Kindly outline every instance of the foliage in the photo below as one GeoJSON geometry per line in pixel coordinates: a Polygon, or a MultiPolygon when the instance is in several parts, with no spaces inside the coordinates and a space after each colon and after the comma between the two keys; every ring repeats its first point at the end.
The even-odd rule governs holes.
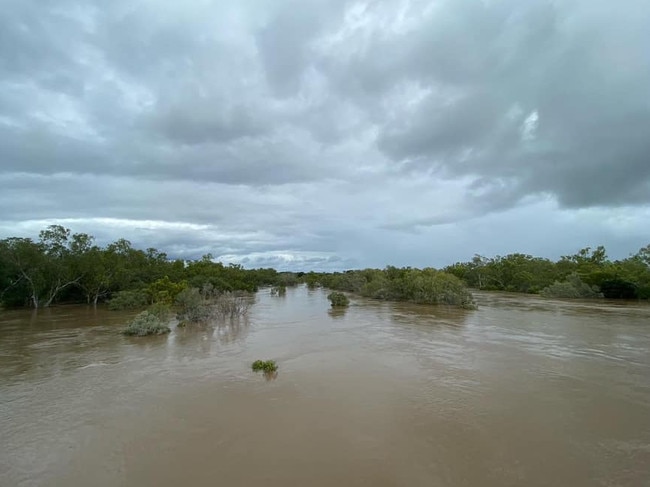
{"type": "Polygon", "coordinates": [[[583,282],[577,273],[572,273],[562,282],[557,281],[541,291],[541,295],[546,297],[559,298],[579,299],[596,298],[602,296],[596,287],[583,282]]]}
{"type": "Polygon", "coordinates": [[[117,292],[109,302],[108,306],[110,310],[125,310],[141,308],[147,305],[148,301],[148,297],[145,290],[133,290],[129,291],[123,291],[117,292]]]}
{"type": "Polygon", "coordinates": [[[213,314],[209,301],[201,293],[198,288],[186,288],[179,293],[176,297],[176,304],[178,308],[177,317],[180,323],[184,325],[188,323],[204,323],[208,321],[212,318],[213,314]]]}
{"type": "MultiPolygon", "coordinates": [[[[81,302],[96,304],[113,296],[113,309],[135,308],[157,302],[172,304],[179,292],[190,286],[200,289],[208,283],[218,292],[255,291],[260,285],[277,285],[281,275],[273,269],[245,269],[238,265],[215,262],[209,254],[195,261],[172,260],[163,252],[153,248],[143,250],[135,249],[127,239],[120,239],[103,247],[96,245],[92,236],[81,233],[74,233],[59,225],[52,225],[40,232],[38,240],[12,237],[0,240],[0,306],[15,306],[46,307],[59,302],[81,302]],[[119,295],[125,291],[135,292],[133,295],[119,295]],[[146,298],[144,302],[139,298],[144,291],[146,298]]],[[[292,274],[287,277],[295,280],[296,276],[292,274]]]]}
{"type": "Polygon", "coordinates": [[[172,330],[165,324],[154,314],[148,311],[143,311],[132,320],[123,331],[123,334],[129,336],[137,336],[160,335],[168,333],[172,330]]]}
{"type": "Polygon", "coordinates": [[[332,307],[346,307],[349,305],[349,301],[348,297],[344,294],[339,292],[332,292],[326,297],[330,302],[332,307]]]}
{"type": "Polygon", "coordinates": [[[274,372],[278,370],[278,364],[273,360],[265,360],[267,361],[260,360],[256,360],[252,365],[252,370],[256,372],[261,371],[268,373],[274,372]]]}
{"type": "Polygon", "coordinates": [[[320,276],[316,273],[312,271],[307,273],[302,276],[302,281],[306,283],[308,289],[316,289],[321,284],[320,281],[320,276]]]}
{"type": "Polygon", "coordinates": [[[461,280],[453,275],[430,268],[423,269],[399,268],[389,266],[383,270],[373,269],[367,269],[359,271],[350,271],[321,276],[321,282],[327,287],[332,289],[353,292],[375,299],[413,302],[425,304],[446,304],[471,309],[476,308],[471,294],[461,280]]]}
{"type": "Polygon", "coordinates": [[[243,296],[232,293],[224,293],[217,298],[215,304],[216,314],[222,318],[229,318],[231,319],[246,316],[250,307],[250,300],[243,296]]]}
{"type": "Polygon", "coordinates": [[[279,286],[292,287],[298,285],[300,281],[298,276],[296,273],[288,272],[283,272],[278,274],[276,281],[277,285],[279,286]]]}
{"type": "Polygon", "coordinates": [[[178,308],[177,318],[182,325],[189,323],[205,323],[213,319],[219,318],[223,319],[230,318],[230,319],[245,316],[250,308],[250,301],[246,296],[231,292],[219,293],[207,283],[201,290],[194,288],[189,288],[185,289],[179,293],[176,299],[176,303],[178,308]]]}
{"type": "MultiPolygon", "coordinates": [[[[519,253],[492,257],[476,255],[470,260],[451,265],[442,270],[402,268],[368,269],[325,274],[313,272],[302,273],[278,272],[273,269],[244,269],[241,265],[216,263],[210,253],[195,261],[172,260],[162,251],[152,248],[144,250],[133,248],[132,243],[123,238],[102,247],[96,244],[91,234],[75,233],[59,225],[51,225],[40,232],[37,239],[11,237],[0,240],[0,307],[28,306],[38,308],[64,302],[98,303],[111,298],[111,309],[136,309],[154,303],[173,304],[184,289],[197,288],[205,301],[214,306],[220,296],[235,296],[227,293],[254,292],[261,286],[276,286],[279,296],[282,289],[303,282],[311,289],[320,286],[336,291],[358,293],[372,298],[458,305],[465,307],[473,307],[471,295],[462,284],[472,288],[514,292],[537,293],[558,283],[564,283],[572,273],[577,274],[582,282],[609,298],[650,299],[650,244],[622,260],[610,260],[604,247],[585,247],[574,254],[564,256],[556,261],[519,253]]],[[[214,315],[245,314],[244,299],[233,303],[223,302],[220,312],[212,308],[214,315]]],[[[198,319],[207,313],[199,307],[191,319],[198,319]]]]}
{"type": "Polygon", "coordinates": [[[188,285],[186,281],[176,283],[171,281],[169,277],[166,274],[164,277],[153,282],[147,286],[146,291],[149,302],[154,303],[163,303],[171,305],[174,301],[179,293],[188,287],[188,285]]]}
{"type": "Polygon", "coordinates": [[[608,259],[605,248],[601,246],[595,248],[585,247],[574,254],[561,257],[557,262],[522,254],[511,254],[504,257],[498,256],[491,258],[476,255],[470,262],[460,262],[446,268],[445,271],[455,275],[464,281],[468,286],[480,289],[517,292],[538,293],[553,286],[548,292],[557,292],[568,295],[583,294],[591,294],[584,289],[576,291],[570,284],[558,287],[554,283],[564,283],[571,274],[577,274],[582,282],[602,293],[604,297],[615,299],[650,299],[650,244],[626,259],[614,261],[608,259]]]}
{"type": "Polygon", "coordinates": [[[171,316],[171,306],[167,304],[163,303],[153,303],[147,310],[149,313],[155,316],[162,322],[168,322],[171,316]]]}

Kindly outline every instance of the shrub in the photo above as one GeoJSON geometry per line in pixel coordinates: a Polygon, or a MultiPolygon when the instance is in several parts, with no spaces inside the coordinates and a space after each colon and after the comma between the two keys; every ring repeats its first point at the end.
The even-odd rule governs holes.
{"type": "Polygon", "coordinates": [[[273,360],[265,360],[267,361],[260,360],[256,360],[252,365],[252,370],[256,372],[261,371],[266,373],[270,373],[274,372],[278,370],[278,364],[273,360]]]}
{"type": "Polygon", "coordinates": [[[168,322],[171,314],[171,308],[169,305],[161,303],[155,303],[148,308],[147,311],[157,317],[161,322],[168,322]]]}
{"type": "Polygon", "coordinates": [[[278,275],[276,281],[278,285],[282,286],[291,287],[296,286],[299,282],[298,276],[294,273],[290,272],[283,272],[278,275]]]}
{"type": "Polygon", "coordinates": [[[166,325],[154,314],[147,311],[143,311],[132,320],[123,331],[123,335],[134,336],[161,335],[171,332],[170,328],[166,325]]]}
{"type": "MultiPolygon", "coordinates": [[[[458,306],[467,309],[477,309],[472,295],[467,289],[464,283],[454,275],[429,268],[424,269],[402,268],[389,267],[383,270],[369,269],[332,274],[323,278],[323,284],[327,287],[341,291],[357,292],[366,297],[384,300],[406,301],[424,304],[444,304],[458,306]]],[[[328,299],[335,294],[342,293],[331,293],[328,299]]],[[[331,306],[336,306],[333,301],[331,306]]]]}
{"type": "Polygon", "coordinates": [[[582,281],[577,273],[572,273],[562,282],[557,281],[543,289],[540,294],[545,297],[558,298],[576,299],[597,298],[602,296],[595,287],[590,286],[582,281]]]}
{"type": "Polygon", "coordinates": [[[187,282],[182,282],[176,283],[171,281],[168,276],[165,276],[161,279],[159,279],[147,286],[146,291],[149,302],[154,303],[158,303],[158,302],[171,305],[179,293],[183,290],[187,288],[187,282]]]}
{"type": "Polygon", "coordinates": [[[135,309],[145,307],[148,303],[148,299],[146,291],[142,290],[132,290],[128,291],[121,291],[114,294],[113,298],[109,302],[107,307],[111,310],[122,310],[135,309]]]}
{"type": "Polygon", "coordinates": [[[205,323],[215,318],[235,318],[245,316],[250,308],[250,302],[246,295],[230,292],[219,294],[219,292],[210,286],[204,286],[200,292],[197,288],[189,288],[182,291],[177,295],[176,302],[179,308],[177,315],[178,320],[182,325],[190,323],[205,323]]]}
{"type": "Polygon", "coordinates": [[[450,274],[431,270],[427,270],[419,272],[408,281],[404,287],[406,299],[421,304],[442,304],[453,305],[468,309],[475,309],[476,307],[472,296],[460,279],[450,274]]]}
{"type": "Polygon", "coordinates": [[[176,297],[176,303],[179,309],[177,314],[177,318],[181,324],[190,323],[199,323],[209,321],[212,317],[212,310],[208,302],[197,288],[186,288],[179,293],[176,297]]]}
{"type": "Polygon", "coordinates": [[[225,293],[218,297],[215,303],[215,310],[218,315],[223,318],[234,318],[244,316],[247,314],[250,307],[250,301],[244,296],[231,293],[225,293]]]}
{"type": "Polygon", "coordinates": [[[349,300],[345,294],[338,292],[332,292],[326,297],[330,302],[332,307],[345,307],[349,305],[349,300]]]}
{"type": "Polygon", "coordinates": [[[632,282],[617,278],[616,278],[603,281],[600,286],[600,290],[605,298],[614,299],[634,299],[638,297],[638,290],[636,285],[632,282]]]}

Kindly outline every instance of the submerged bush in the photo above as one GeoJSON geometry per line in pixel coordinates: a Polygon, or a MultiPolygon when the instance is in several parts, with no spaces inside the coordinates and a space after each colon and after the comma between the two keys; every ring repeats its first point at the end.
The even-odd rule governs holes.
{"type": "Polygon", "coordinates": [[[168,322],[171,315],[171,308],[169,305],[161,303],[155,303],[148,308],[147,311],[155,316],[162,322],[168,322]]]}
{"type": "Polygon", "coordinates": [[[582,281],[577,273],[572,273],[562,282],[557,281],[543,289],[540,294],[545,297],[555,298],[578,299],[598,298],[602,296],[595,286],[590,286],[582,281]]]}
{"type": "Polygon", "coordinates": [[[250,301],[244,296],[231,293],[224,293],[218,297],[214,305],[217,315],[223,318],[236,318],[246,316],[250,307],[250,301]]]}
{"type": "Polygon", "coordinates": [[[252,370],[256,372],[261,371],[266,373],[270,373],[274,372],[278,370],[278,364],[273,360],[265,360],[267,361],[260,360],[256,360],[252,365],[252,370]]]}
{"type": "Polygon", "coordinates": [[[170,328],[165,324],[154,314],[147,311],[143,311],[132,320],[123,331],[123,335],[134,336],[161,335],[171,332],[170,328]]]}
{"type": "Polygon", "coordinates": [[[178,309],[177,318],[181,325],[189,323],[205,323],[211,319],[213,314],[212,310],[208,301],[197,288],[186,288],[176,296],[176,302],[178,309]]]}
{"type": "Polygon", "coordinates": [[[421,269],[389,267],[382,270],[370,269],[343,272],[322,276],[323,285],[335,290],[354,292],[375,299],[395,301],[406,301],[424,304],[443,304],[457,306],[467,309],[476,309],[472,294],[468,290],[464,283],[454,275],[431,268],[421,269]]]}
{"type": "Polygon", "coordinates": [[[284,285],[277,285],[279,286],[272,287],[270,292],[272,296],[285,296],[286,294],[286,286],[284,285]]]}
{"type": "Polygon", "coordinates": [[[249,299],[244,295],[237,293],[229,292],[221,293],[211,286],[204,286],[200,291],[196,288],[188,288],[180,292],[175,300],[178,307],[177,317],[179,321],[179,326],[184,326],[191,323],[205,323],[218,318],[222,319],[243,317],[247,314],[251,304],[249,299]]]}
{"type": "Polygon", "coordinates": [[[114,294],[107,307],[111,310],[124,310],[135,309],[145,307],[148,303],[148,298],[145,290],[132,290],[128,291],[121,291],[114,294]]]}
{"type": "Polygon", "coordinates": [[[348,297],[344,294],[339,292],[332,292],[326,297],[330,302],[332,307],[346,307],[349,305],[349,301],[348,297]]]}

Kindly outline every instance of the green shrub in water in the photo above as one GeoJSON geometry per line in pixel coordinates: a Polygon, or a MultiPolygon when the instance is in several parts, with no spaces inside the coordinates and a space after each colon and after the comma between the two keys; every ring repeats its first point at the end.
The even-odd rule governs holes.
{"type": "Polygon", "coordinates": [[[168,322],[171,316],[171,306],[163,303],[155,303],[148,308],[147,311],[157,317],[160,321],[165,323],[168,322]]]}
{"type": "Polygon", "coordinates": [[[278,364],[273,360],[265,360],[267,361],[260,360],[256,360],[252,365],[252,370],[256,372],[261,371],[266,373],[270,373],[274,372],[278,370],[278,364]]]}
{"type": "Polygon", "coordinates": [[[596,287],[592,287],[582,281],[577,273],[572,273],[562,282],[556,281],[542,290],[540,294],[545,297],[554,298],[579,299],[597,298],[602,296],[596,287]]]}
{"type": "Polygon", "coordinates": [[[349,300],[345,294],[338,292],[332,292],[326,297],[330,302],[332,307],[345,307],[349,305],[349,300]]]}
{"type": "Polygon", "coordinates": [[[154,314],[147,311],[143,311],[132,320],[123,331],[123,334],[129,336],[137,336],[160,335],[168,333],[172,330],[165,324],[154,314]]]}

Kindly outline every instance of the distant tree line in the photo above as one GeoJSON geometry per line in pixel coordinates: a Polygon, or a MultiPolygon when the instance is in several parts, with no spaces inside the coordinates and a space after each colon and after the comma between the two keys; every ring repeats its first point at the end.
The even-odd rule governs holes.
{"type": "Polygon", "coordinates": [[[469,288],[540,294],[553,297],[582,298],[600,296],[609,298],[650,299],[650,244],[624,260],[609,261],[604,247],[584,248],[574,255],[564,256],[557,261],[521,254],[513,254],[489,258],[477,255],[470,261],[456,263],[441,270],[387,267],[383,269],[368,269],[329,273],[295,273],[279,272],[273,269],[244,269],[241,265],[216,263],[210,253],[197,260],[170,260],[165,253],[154,248],[143,250],[135,249],[128,240],[120,239],[103,247],[96,244],[93,237],[84,233],[74,233],[60,225],[51,225],[39,233],[38,239],[12,237],[0,240],[0,305],[7,307],[47,307],[56,303],[96,303],[110,300],[114,308],[133,308],[158,303],[174,304],[182,291],[193,289],[206,295],[240,291],[254,292],[261,286],[275,286],[276,295],[284,295],[287,287],[303,282],[309,287],[322,286],[337,291],[351,292],[375,299],[406,301],[431,304],[447,304],[470,308],[474,306],[469,288]]]}
{"type": "Polygon", "coordinates": [[[14,237],[0,240],[0,304],[6,307],[28,307],[39,308],[62,302],[95,304],[117,297],[124,302],[130,301],[143,306],[151,303],[162,302],[172,303],[178,293],[187,288],[210,288],[219,291],[256,291],[259,286],[280,284],[285,280],[295,280],[295,276],[280,273],[273,269],[259,269],[247,270],[238,265],[214,262],[209,254],[198,260],[170,260],[165,253],[153,248],[144,250],[135,249],[128,240],[120,239],[103,247],[96,244],[93,237],[84,233],[74,233],[60,225],[53,225],[40,232],[38,240],[14,237]]]}
{"type": "Polygon", "coordinates": [[[539,293],[550,297],[583,298],[601,296],[614,299],[650,299],[650,244],[640,249],[637,253],[622,260],[610,260],[603,245],[593,249],[589,247],[582,249],[573,255],[563,256],[557,261],[517,253],[489,258],[477,255],[470,261],[456,263],[443,270],[462,279],[470,288],[527,293],[539,293]]]}

